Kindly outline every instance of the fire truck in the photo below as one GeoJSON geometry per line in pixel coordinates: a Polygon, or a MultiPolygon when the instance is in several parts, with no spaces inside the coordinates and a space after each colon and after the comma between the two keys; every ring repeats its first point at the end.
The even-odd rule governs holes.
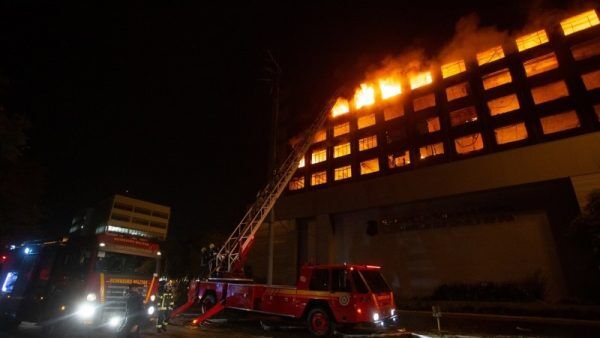
{"type": "Polygon", "coordinates": [[[68,333],[84,333],[96,330],[117,333],[126,325],[126,295],[131,284],[138,285],[143,291],[146,315],[150,319],[154,314],[155,308],[153,304],[156,297],[160,253],[158,244],[145,239],[110,233],[104,233],[92,236],[76,236],[49,241],[30,241],[17,246],[11,246],[0,272],[0,320],[4,327],[16,327],[22,321],[35,322],[42,326],[47,333],[58,336],[68,333]]]}
{"type": "Polygon", "coordinates": [[[304,265],[300,270],[296,286],[283,286],[255,284],[244,276],[243,267],[256,233],[287,186],[304,155],[308,150],[316,134],[323,126],[336,102],[336,95],[324,108],[318,117],[308,129],[278,170],[274,172],[272,181],[259,193],[257,199],[244,216],[215,256],[215,260],[207,279],[194,281],[190,284],[187,302],[171,313],[171,319],[197,303],[201,304],[201,315],[193,320],[192,324],[199,325],[225,308],[233,309],[304,320],[312,334],[319,336],[329,335],[336,325],[348,325],[367,324],[377,327],[384,327],[397,321],[393,293],[383,277],[378,266],[342,264],[338,265],[304,265]]]}

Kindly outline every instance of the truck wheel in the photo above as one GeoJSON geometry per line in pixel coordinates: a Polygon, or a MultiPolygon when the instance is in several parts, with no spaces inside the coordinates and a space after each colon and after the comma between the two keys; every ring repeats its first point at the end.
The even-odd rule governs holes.
{"type": "Polygon", "coordinates": [[[307,318],[307,322],[309,331],[314,335],[319,336],[326,336],[330,334],[332,330],[332,319],[328,311],[321,307],[315,307],[308,312],[307,318]]]}
{"type": "Polygon", "coordinates": [[[202,314],[206,313],[209,310],[216,304],[216,299],[214,295],[212,294],[207,294],[203,299],[201,305],[201,310],[202,314]]]}

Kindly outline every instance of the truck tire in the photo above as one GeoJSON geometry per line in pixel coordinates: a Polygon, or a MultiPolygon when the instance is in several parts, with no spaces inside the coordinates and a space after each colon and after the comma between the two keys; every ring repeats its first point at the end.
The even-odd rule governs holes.
{"type": "Polygon", "coordinates": [[[328,336],[333,330],[333,321],[331,316],[328,310],[322,307],[314,307],[308,312],[307,319],[307,323],[310,333],[316,336],[328,336]]]}
{"type": "Polygon", "coordinates": [[[216,297],[212,294],[208,294],[202,299],[201,308],[201,313],[203,314],[205,313],[213,307],[216,303],[216,297]]]}

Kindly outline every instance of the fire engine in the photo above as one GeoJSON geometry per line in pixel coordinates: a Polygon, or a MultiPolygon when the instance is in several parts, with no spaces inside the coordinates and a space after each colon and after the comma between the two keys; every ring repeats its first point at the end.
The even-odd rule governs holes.
{"type": "Polygon", "coordinates": [[[122,329],[126,321],[125,302],[126,292],[131,284],[139,285],[143,291],[148,318],[154,315],[154,302],[158,284],[157,275],[160,253],[158,244],[145,239],[112,233],[104,233],[92,236],[76,236],[50,241],[30,241],[17,246],[11,246],[0,273],[1,290],[0,295],[0,319],[5,327],[15,327],[22,321],[35,322],[42,326],[48,334],[59,335],[66,333],[98,331],[117,332],[122,329]]]}
{"type": "Polygon", "coordinates": [[[384,279],[378,266],[345,264],[337,265],[305,265],[301,268],[296,286],[284,286],[253,284],[251,280],[244,277],[243,266],[254,240],[254,236],[287,186],[302,158],[311,145],[315,135],[322,128],[337,100],[332,98],[327,104],[293,150],[273,176],[272,180],[259,194],[257,199],[244,216],[215,256],[215,262],[206,280],[195,280],[190,285],[187,302],[171,313],[171,319],[199,302],[201,307],[202,314],[191,322],[195,325],[199,325],[222,310],[227,308],[305,320],[311,333],[318,336],[328,335],[335,325],[370,324],[379,327],[395,323],[396,318],[393,293],[384,279]]]}

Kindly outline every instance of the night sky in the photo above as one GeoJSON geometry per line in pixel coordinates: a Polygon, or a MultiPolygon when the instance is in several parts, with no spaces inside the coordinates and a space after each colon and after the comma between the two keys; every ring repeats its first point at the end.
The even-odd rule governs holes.
{"type": "Polygon", "coordinates": [[[129,195],[172,206],[172,232],[180,236],[212,229],[230,230],[266,181],[271,110],[270,83],[260,80],[268,76],[267,49],[275,56],[282,68],[280,133],[284,140],[312,119],[335,87],[360,81],[369,67],[386,57],[417,46],[432,54],[452,36],[455,22],[469,13],[478,12],[483,24],[510,30],[524,25],[531,6],[564,7],[566,2],[448,1],[441,5],[436,1],[303,1],[292,4],[258,2],[242,5],[227,2],[217,5],[202,1],[168,1],[163,7],[147,2],[119,1],[114,6],[40,1],[4,1],[0,7],[0,72],[9,82],[10,98],[7,109],[25,114],[31,121],[29,153],[45,167],[47,184],[43,203],[45,215],[42,225],[54,231],[66,230],[73,213],[114,193],[129,191],[129,195]]]}

